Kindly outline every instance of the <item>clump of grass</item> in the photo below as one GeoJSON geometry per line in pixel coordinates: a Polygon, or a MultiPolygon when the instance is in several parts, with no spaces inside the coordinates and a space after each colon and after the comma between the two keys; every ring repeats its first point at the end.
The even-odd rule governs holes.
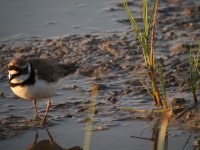
{"type": "Polygon", "coordinates": [[[160,81],[161,79],[162,92],[163,104],[164,108],[168,108],[167,98],[166,93],[166,87],[164,74],[164,70],[161,66],[160,69],[160,79],[161,77],[160,81]]]}
{"type": "Polygon", "coordinates": [[[194,54],[193,50],[190,45],[189,50],[189,58],[190,70],[189,68],[190,72],[189,81],[190,89],[192,93],[195,106],[198,102],[197,97],[197,84],[198,78],[200,75],[199,68],[198,70],[199,66],[199,62],[200,50],[200,40],[199,42],[198,50],[197,54],[194,54]]]}
{"type": "Polygon", "coordinates": [[[148,70],[148,75],[150,79],[152,88],[152,96],[154,100],[155,105],[158,106],[162,105],[163,104],[161,98],[160,93],[158,88],[158,84],[156,74],[156,69],[154,57],[154,42],[156,18],[158,6],[158,0],[154,0],[154,2],[153,7],[149,18],[148,9],[148,5],[147,0],[142,0],[143,18],[143,29],[139,27],[133,15],[132,15],[127,2],[126,0],[122,0],[122,2],[126,12],[136,36],[140,43],[142,50],[145,63],[148,70]],[[150,35],[151,33],[151,37],[150,35]]]}

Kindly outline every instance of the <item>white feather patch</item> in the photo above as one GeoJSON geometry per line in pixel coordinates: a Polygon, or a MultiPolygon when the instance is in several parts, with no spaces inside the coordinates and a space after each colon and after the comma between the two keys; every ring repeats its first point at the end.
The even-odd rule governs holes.
{"type": "Polygon", "coordinates": [[[23,87],[19,86],[14,87],[12,88],[11,86],[12,91],[18,96],[24,99],[39,99],[48,98],[54,95],[57,89],[59,89],[63,82],[63,79],[60,80],[56,82],[50,83],[47,82],[43,80],[36,79],[36,81],[34,85],[24,86],[23,87]]]}
{"type": "Polygon", "coordinates": [[[28,73],[27,75],[22,75],[18,76],[11,80],[11,83],[14,84],[22,83],[23,82],[29,78],[29,77],[28,73]]]}

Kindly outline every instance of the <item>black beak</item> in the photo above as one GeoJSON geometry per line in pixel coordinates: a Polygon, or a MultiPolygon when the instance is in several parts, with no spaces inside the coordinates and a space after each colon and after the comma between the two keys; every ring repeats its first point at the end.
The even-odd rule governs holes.
{"type": "Polygon", "coordinates": [[[10,83],[12,79],[16,78],[13,76],[16,74],[11,75],[10,73],[9,76],[9,81],[8,82],[10,83]]]}

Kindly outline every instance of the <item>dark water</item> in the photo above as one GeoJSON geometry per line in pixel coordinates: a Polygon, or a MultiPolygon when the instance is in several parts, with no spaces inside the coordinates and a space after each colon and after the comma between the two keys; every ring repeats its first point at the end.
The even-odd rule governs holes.
{"type": "Polygon", "coordinates": [[[108,1],[104,0],[102,1],[96,0],[37,0],[31,1],[33,0],[0,0],[0,18],[1,22],[0,27],[0,40],[20,38],[34,36],[50,37],[66,35],[66,34],[79,33],[98,32],[102,32],[114,30],[122,30],[124,26],[117,23],[112,20],[116,19],[118,15],[115,13],[109,13],[105,10],[111,6],[111,2],[117,2],[110,0],[108,1]]]}

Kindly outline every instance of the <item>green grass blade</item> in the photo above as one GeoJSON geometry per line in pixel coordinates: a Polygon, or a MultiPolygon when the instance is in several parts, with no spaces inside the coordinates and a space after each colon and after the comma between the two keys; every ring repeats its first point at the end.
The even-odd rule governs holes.
{"type": "Polygon", "coordinates": [[[199,62],[200,52],[200,39],[198,45],[198,50],[196,58],[194,60],[197,71],[198,75],[200,76],[199,66],[199,62]]]}
{"type": "Polygon", "coordinates": [[[166,87],[164,75],[163,69],[164,68],[160,67],[160,71],[161,81],[162,90],[163,96],[164,108],[168,108],[167,100],[166,95],[166,87]]]}
{"type": "Polygon", "coordinates": [[[131,24],[131,25],[133,28],[139,41],[141,41],[141,39],[142,39],[140,34],[142,33],[139,28],[136,21],[135,20],[133,16],[134,15],[132,15],[127,2],[126,0],[122,0],[123,5],[125,9],[127,15],[131,24]]]}
{"type": "Polygon", "coordinates": [[[153,21],[153,19],[156,9],[155,10],[156,6],[156,0],[154,0],[154,4],[152,10],[149,23],[149,28],[153,27],[151,26],[153,21]]]}
{"type": "Polygon", "coordinates": [[[122,3],[124,7],[126,13],[128,17],[132,27],[137,37],[141,44],[143,44],[143,39],[144,41],[145,37],[142,31],[139,27],[130,10],[128,4],[126,0],[122,0],[122,3]]]}
{"type": "Polygon", "coordinates": [[[140,81],[143,86],[147,91],[149,94],[150,95],[153,97],[153,94],[152,93],[141,79],[140,81]]]}
{"type": "Polygon", "coordinates": [[[196,94],[197,86],[197,82],[198,66],[198,58],[196,58],[193,54],[191,46],[190,46],[189,50],[189,54],[190,68],[190,80],[189,78],[190,82],[190,89],[192,93],[194,101],[195,105],[196,104],[198,103],[196,94]]]}
{"type": "Polygon", "coordinates": [[[190,46],[189,51],[189,56],[190,70],[189,68],[190,72],[190,76],[189,80],[190,84],[190,89],[192,92],[192,84],[193,70],[192,72],[193,65],[193,63],[192,60],[193,62],[192,57],[192,50],[190,46]]]}
{"type": "Polygon", "coordinates": [[[148,36],[149,30],[148,17],[148,11],[147,0],[143,0],[143,21],[144,25],[145,37],[146,42],[148,42],[148,36]]]}

